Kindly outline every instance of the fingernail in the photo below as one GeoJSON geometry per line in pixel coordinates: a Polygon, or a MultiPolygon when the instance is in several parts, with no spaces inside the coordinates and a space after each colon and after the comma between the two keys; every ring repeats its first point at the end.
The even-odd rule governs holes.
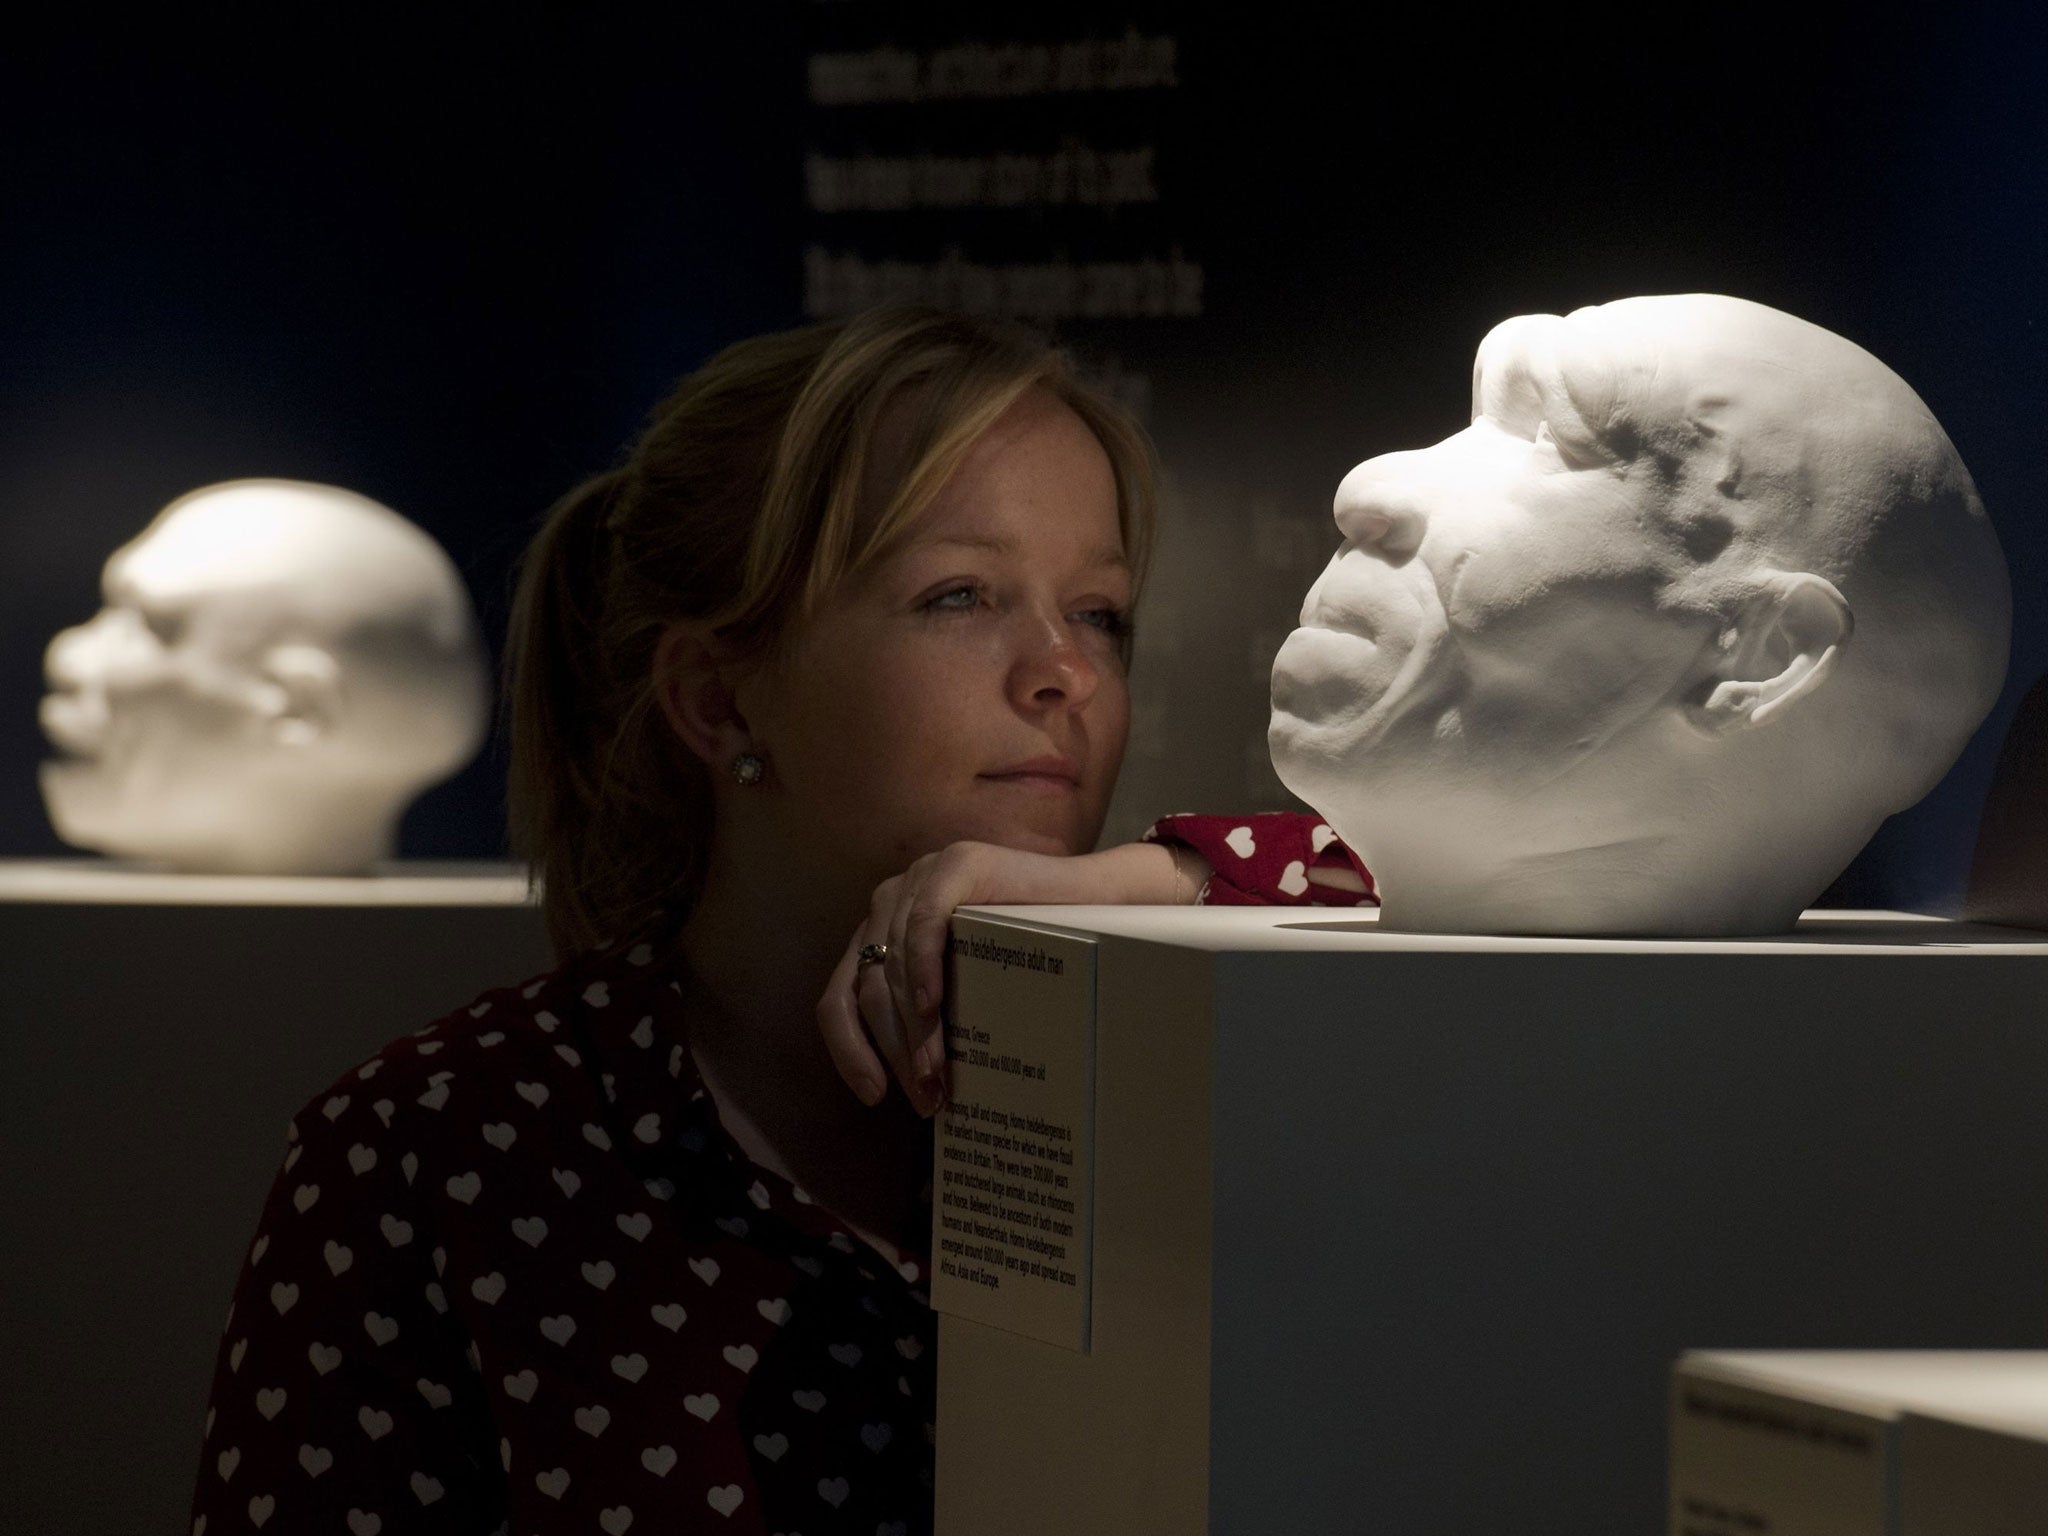
{"type": "Polygon", "coordinates": [[[878,1078],[869,1077],[863,1080],[858,1094],[866,1106],[873,1107],[878,1104],[886,1093],[886,1083],[878,1078]]]}

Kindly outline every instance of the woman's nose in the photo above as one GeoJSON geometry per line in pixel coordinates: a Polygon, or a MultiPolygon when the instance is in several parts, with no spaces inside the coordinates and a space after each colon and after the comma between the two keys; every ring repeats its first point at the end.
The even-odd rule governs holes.
{"type": "Polygon", "coordinates": [[[1433,497],[1428,482],[1416,473],[1413,453],[1395,453],[1369,460],[1353,469],[1340,484],[1332,507],[1336,523],[1345,540],[1398,566],[1418,550],[1428,529],[1428,506],[1433,497]]]}
{"type": "Polygon", "coordinates": [[[1086,703],[1101,682],[1098,664],[1071,632],[1065,618],[1048,620],[1032,619],[1024,651],[1013,671],[1013,683],[1021,704],[1040,706],[1062,702],[1074,708],[1086,703]]]}

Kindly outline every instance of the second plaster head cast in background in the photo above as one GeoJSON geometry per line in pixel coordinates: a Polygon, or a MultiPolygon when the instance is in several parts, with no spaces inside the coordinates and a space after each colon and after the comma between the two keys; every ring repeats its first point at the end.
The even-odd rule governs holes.
{"type": "Polygon", "coordinates": [[[1344,477],[1333,508],[1343,543],[1313,587],[1273,667],[1269,744],[1280,779],[1330,820],[1377,876],[1386,926],[1425,931],[1698,935],[1783,932],[1857,853],[1884,818],[1920,800],[1951,765],[1998,695],[2007,662],[2011,596],[2002,554],[1967,471],[1931,412],[1899,377],[1856,344],[1793,316],[1737,298],[1683,294],[1506,320],[1484,338],[1475,363],[1471,425],[1432,447],[1370,458],[1344,477]]]}
{"type": "Polygon", "coordinates": [[[488,729],[490,677],[462,578],[431,536],[381,504],[340,488],[283,480],[243,480],[202,488],[176,500],[106,562],[101,613],[50,642],[40,719],[47,737],[66,754],[41,764],[41,788],[52,825],[68,844],[181,871],[352,875],[393,854],[398,819],[416,796],[468,763],[488,729]]]}

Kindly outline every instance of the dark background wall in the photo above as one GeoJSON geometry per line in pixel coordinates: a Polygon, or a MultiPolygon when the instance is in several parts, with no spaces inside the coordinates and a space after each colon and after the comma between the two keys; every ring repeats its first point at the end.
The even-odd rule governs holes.
{"type": "MultiPolygon", "coordinates": [[[[495,645],[512,562],[548,502],[612,455],[666,384],[729,341],[894,292],[1036,312],[1146,414],[1168,467],[1168,524],[1141,630],[1132,750],[1108,834],[1127,837],[1162,812],[1289,804],[1264,758],[1265,668],[1335,540],[1328,500],[1344,470],[1372,453],[1434,441],[1465,422],[1472,347],[1496,320],[1644,292],[1727,291],[1793,311],[1866,345],[1920,391],[1970,464],[2007,549],[2017,601],[2007,698],[1944,786],[1881,833],[1832,899],[1943,908],[1958,892],[1997,743],[2021,691],[2048,667],[2036,438],[2046,398],[2043,22],[1971,7],[1640,14],[1513,26],[1357,9],[1034,6],[1028,19],[834,1],[589,16],[523,5],[376,26],[359,11],[296,12],[265,26],[185,18],[153,35],[91,23],[20,44],[5,67],[10,151],[0,213],[0,857],[60,854],[35,792],[42,646],[93,611],[102,560],[173,496],[213,480],[269,474],[340,483],[385,501],[433,532],[461,566],[495,645]],[[876,161],[1056,156],[1122,155],[1122,192],[893,202],[876,161]],[[1080,41],[1170,43],[1171,79],[1037,91],[987,50],[1080,41]],[[998,92],[895,100],[819,59],[907,53],[928,86],[956,66],[998,92]]],[[[403,826],[406,855],[492,857],[504,846],[497,749],[417,803],[403,826]]]]}

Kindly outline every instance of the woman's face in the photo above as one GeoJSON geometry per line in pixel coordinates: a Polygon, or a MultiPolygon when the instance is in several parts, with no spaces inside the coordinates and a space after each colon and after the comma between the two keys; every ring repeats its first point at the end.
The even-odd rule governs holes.
{"type": "MultiPolygon", "coordinates": [[[[834,595],[795,642],[788,664],[740,686],[738,702],[777,782],[806,828],[886,878],[923,854],[964,839],[1053,854],[1087,853],[1098,838],[1125,749],[1129,698],[1118,644],[1131,599],[1110,460],[1082,419],[1046,390],[1029,391],[977,442],[900,549],[834,595]]],[[[900,411],[886,420],[867,493],[871,510],[896,470],[900,411]]]]}

